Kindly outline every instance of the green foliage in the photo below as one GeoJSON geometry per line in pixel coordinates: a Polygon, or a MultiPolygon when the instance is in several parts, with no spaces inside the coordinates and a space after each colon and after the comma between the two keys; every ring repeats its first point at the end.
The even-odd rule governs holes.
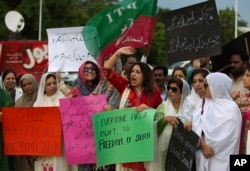
{"type": "MultiPolygon", "coordinates": [[[[235,12],[233,8],[229,9],[230,8],[227,8],[223,10],[219,10],[219,14],[218,12],[219,17],[220,29],[221,29],[222,43],[224,46],[227,42],[228,43],[234,39],[235,33],[235,12]]],[[[238,14],[238,26],[247,26],[247,22],[243,20],[239,20],[240,16],[238,14]]],[[[240,35],[243,33],[239,32],[238,31],[238,35],[240,35]]]]}

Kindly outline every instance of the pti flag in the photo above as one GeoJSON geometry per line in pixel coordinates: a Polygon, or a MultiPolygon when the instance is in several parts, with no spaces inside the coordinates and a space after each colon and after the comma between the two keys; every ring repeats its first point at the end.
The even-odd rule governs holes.
{"type": "Polygon", "coordinates": [[[157,5],[157,0],[125,0],[109,8],[103,10],[98,13],[88,21],[83,30],[83,36],[86,46],[93,57],[98,58],[99,63],[105,58],[111,56],[115,51],[121,47],[127,46],[131,46],[135,48],[139,48],[147,46],[151,44],[151,42],[155,20],[155,17],[157,5]]]}

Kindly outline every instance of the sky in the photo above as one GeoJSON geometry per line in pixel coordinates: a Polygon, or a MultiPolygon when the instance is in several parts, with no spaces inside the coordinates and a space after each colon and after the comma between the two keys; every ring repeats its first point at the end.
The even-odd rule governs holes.
{"type": "MultiPolygon", "coordinates": [[[[250,4],[250,0],[215,0],[217,9],[218,10],[222,9],[226,9],[228,6],[231,10],[231,8],[234,8],[236,3],[234,2],[238,1],[238,14],[241,16],[237,19],[241,19],[247,22],[248,22],[248,27],[250,27],[250,8],[249,10],[250,4]]],[[[158,0],[158,7],[165,8],[169,8],[167,9],[173,10],[196,4],[199,3],[207,1],[205,0],[158,0]]]]}

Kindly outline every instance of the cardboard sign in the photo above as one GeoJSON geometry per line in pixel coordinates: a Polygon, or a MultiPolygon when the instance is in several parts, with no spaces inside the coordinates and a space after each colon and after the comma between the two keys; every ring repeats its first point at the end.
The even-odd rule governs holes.
{"type": "Polygon", "coordinates": [[[81,64],[85,62],[87,60],[95,61],[95,59],[90,54],[85,45],[85,43],[82,36],[82,31],[85,27],[70,27],[66,28],[57,28],[47,29],[48,36],[49,56],[49,66],[48,70],[51,72],[60,71],[70,71],[77,72],[81,64]]]}
{"type": "Polygon", "coordinates": [[[173,170],[182,171],[191,171],[192,166],[194,159],[195,153],[198,147],[199,140],[199,136],[195,133],[192,131],[188,131],[183,127],[183,123],[179,120],[179,124],[178,124],[177,128],[174,128],[172,134],[168,150],[166,161],[165,169],[173,171],[173,170]]]}
{"type": "Polygon", "coordinates": [[[133,162],[140,161],[148,161],[153,160],[154,156],[154,139],[153,122],[155,111],[155,109],[148,109],[141,112],[140,113],[136,112],[135,108],[127,108],[123,109],[120,109],[108,111],[97,114],[93,116],[93,122],[94,126],[95,138],[97,157],[97,167],[110,164],[119,163],[133,162]]]}
{"type": "Polygon", "coordinates": [[[221,37],[220,33],[218,16],[215,1],[209,1],[175,10],[168,12],[163,15],[167,44],[166,44],[168,56],[168,62],[171,64],[175,62],[210,56],[221,54],[221,37]]]}
{"type": "Polygon", "coordinates": [[[68,164],[81,164],[96,163],[96,155],[94,139],[94,134],[92,122],[92,115],[100,112],[104,110],[104,105],[107,104],[106,96],[104,94],[98,95],[85,96],[67,99],[60,99],[60,107],[63,126],[64,143],[65,147],[66,157],[68,164]]]}
{"type": "Polygon", "coordinates": [[[4,146],[4,153],[7,155],[24,155],[47,156],[60,156],[62,147],[62,134],[61,123],[60,112],[58,107],[26,107],[10,108],[4,107],[6,108],[2,108],[3,114],[3,124],[4,146]]]}

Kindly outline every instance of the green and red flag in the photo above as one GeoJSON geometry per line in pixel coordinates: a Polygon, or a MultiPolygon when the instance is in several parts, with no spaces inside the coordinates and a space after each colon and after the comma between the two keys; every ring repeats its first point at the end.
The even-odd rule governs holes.
{"type": "Polygon", "coordinates": [[[103,59],[112,55],[115,51],[121,47],[127,46],[131,46],[135,48],[139,48],[147,46],[151,44],[154,25],[156,18],[155,19],[157,4],[157,0],[125,0],[109,8],[103,10],[98,13],[88,21],[83,30],[83,36],[86,46],[91,54],[99,60],[97,61],[103,61],[103,59]]]}

